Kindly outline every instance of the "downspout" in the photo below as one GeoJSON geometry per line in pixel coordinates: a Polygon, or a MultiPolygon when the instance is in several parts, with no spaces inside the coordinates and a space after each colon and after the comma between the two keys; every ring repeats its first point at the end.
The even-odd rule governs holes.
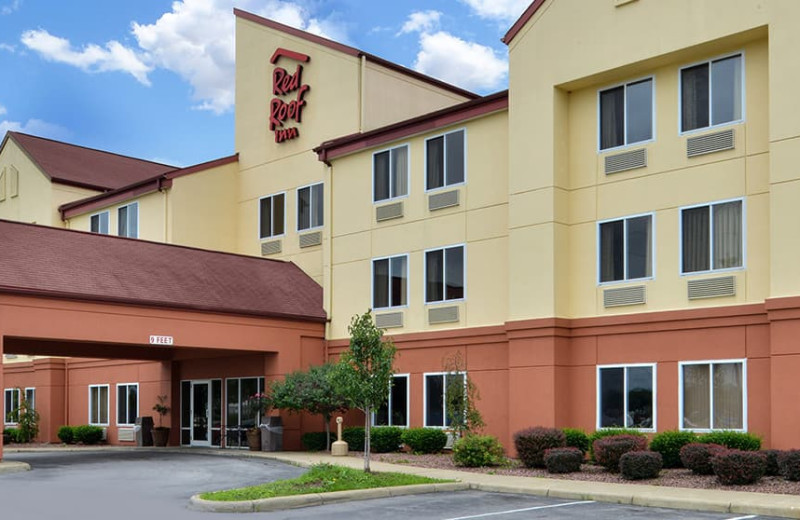
{"type": "Polygon", "coordinates": [[[328,318],[325,323],[324,352],[324,359],[327,363],[330,357],[328,343],[331,333],[331,322],[330,317],[332,313],[331,307],[333,290],[332,287],[333,282],[332,269],[332,230],[333,226],[332,215],[333,188],[332,167],[329,161],[325,160],[325,177],[324,181],[328,188],[325,192],[325,221],[329,224],[323,229],[326,229],[326,239],[324,242],[326,245],[323,251],[323,309],[327,310],[328,318]]]}

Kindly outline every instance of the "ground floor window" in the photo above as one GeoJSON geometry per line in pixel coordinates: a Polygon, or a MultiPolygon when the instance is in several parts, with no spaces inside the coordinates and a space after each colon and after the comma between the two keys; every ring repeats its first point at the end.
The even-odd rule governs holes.
{"type": "Polygon", "coordinates": [[[655,364],[645,365],[609,366],[597,366],[598,390],[598,428],[613,428],[618,427],[648,429],[655,429],[655,364]]]}
{"type": "Polygon", "coordinates": [[[409,379],[409,375],[405,374],[403,375],[395,375],[390,386],[387,402],[377,410],[373,416],[373,424],[377,426],[397,426],[408,427],[409,379]]]}
{"type": "Polygon", "coordinates": [[[681,428],[705,430],[712,429],[725,429],[744,430],[746,423],[746,364],[744,360],[723,360],[725,361],[685,362],[680,364],[681,418],[681,428]]]}
{"type": "Polygon", "coordinates": [[[263,393],[265,388],[265,377],[249,377],[247,378],[226,378],[226,387],[225,408],[226,412],[225,437],[227,447],[243,447],[247,446],[246,430],[257,425],[262,421],[258,413],[247,409],[247,400],[256,394],[263,393]]]}
{"type": "Polygon", "coordinates": [[[109,385],[89,385],[89,423],[93,425],[108,425],[109,421],[109,385]]]}
{"type": "Polygon", "coordinates": [[[138,414],[138,383],[129,383],[127,384],[117,384],[117,424],[128,426],[134,425],[138,414]]]}
{"type": "Polygon", "coordinates": [[[424,374],[425,395],[424,400],[425,411],[424,412],[425,427],[445,427],[451,425],[451,420],[448,416],[446,397],[446,391],[447,385],[451,383],[451,378],[455,378],[460,381],[466,384],[466,374],[442,373],[424,374]]]}
{"type": "Polygon", "coordinates": [[[18,417],[20,402],[20,390],[16,388],[8,388],[4,390],[4,424],[16,424],[18,421],[18,417]]]}

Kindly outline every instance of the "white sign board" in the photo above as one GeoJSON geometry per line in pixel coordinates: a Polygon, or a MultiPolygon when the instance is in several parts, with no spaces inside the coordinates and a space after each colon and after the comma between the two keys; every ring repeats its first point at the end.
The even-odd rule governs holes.
{"type": "Polygon", "coordinates": [[[150,335],[150,345],[173,345],[173,337],[171,336],[154,335],[150,335]]]}

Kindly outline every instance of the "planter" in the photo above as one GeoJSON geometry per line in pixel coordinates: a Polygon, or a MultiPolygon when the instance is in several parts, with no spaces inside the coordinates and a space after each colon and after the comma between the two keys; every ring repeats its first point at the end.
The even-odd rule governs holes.
{"type": "Polygon", "coordinates": [[[163,447],[167,446],[169,438],[170,432],[170,428],[166,427],[157,427],[152,430],[153,445],[159,447],[163,447]]]}
{"type": "Polygon", "coordinates": [[[248,429],[246,433],[247,437],[248,445],[250,451],[261,451],[261,429],[248,429]]]}

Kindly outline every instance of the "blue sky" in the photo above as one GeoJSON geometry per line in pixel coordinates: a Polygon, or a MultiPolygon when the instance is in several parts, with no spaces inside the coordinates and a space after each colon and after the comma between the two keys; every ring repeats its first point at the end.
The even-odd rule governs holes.
{"type": "Polygon", "coordinates": [[[0,0],[0,134],[14,130],[180,166],[195,164],[233,153],[234,6],[350,45],[482,94],[504,89],[507,84],[507,48],[499,40],[528,4],[530,0],[155,0],[118,2],[105,0],[0,0]]]}

